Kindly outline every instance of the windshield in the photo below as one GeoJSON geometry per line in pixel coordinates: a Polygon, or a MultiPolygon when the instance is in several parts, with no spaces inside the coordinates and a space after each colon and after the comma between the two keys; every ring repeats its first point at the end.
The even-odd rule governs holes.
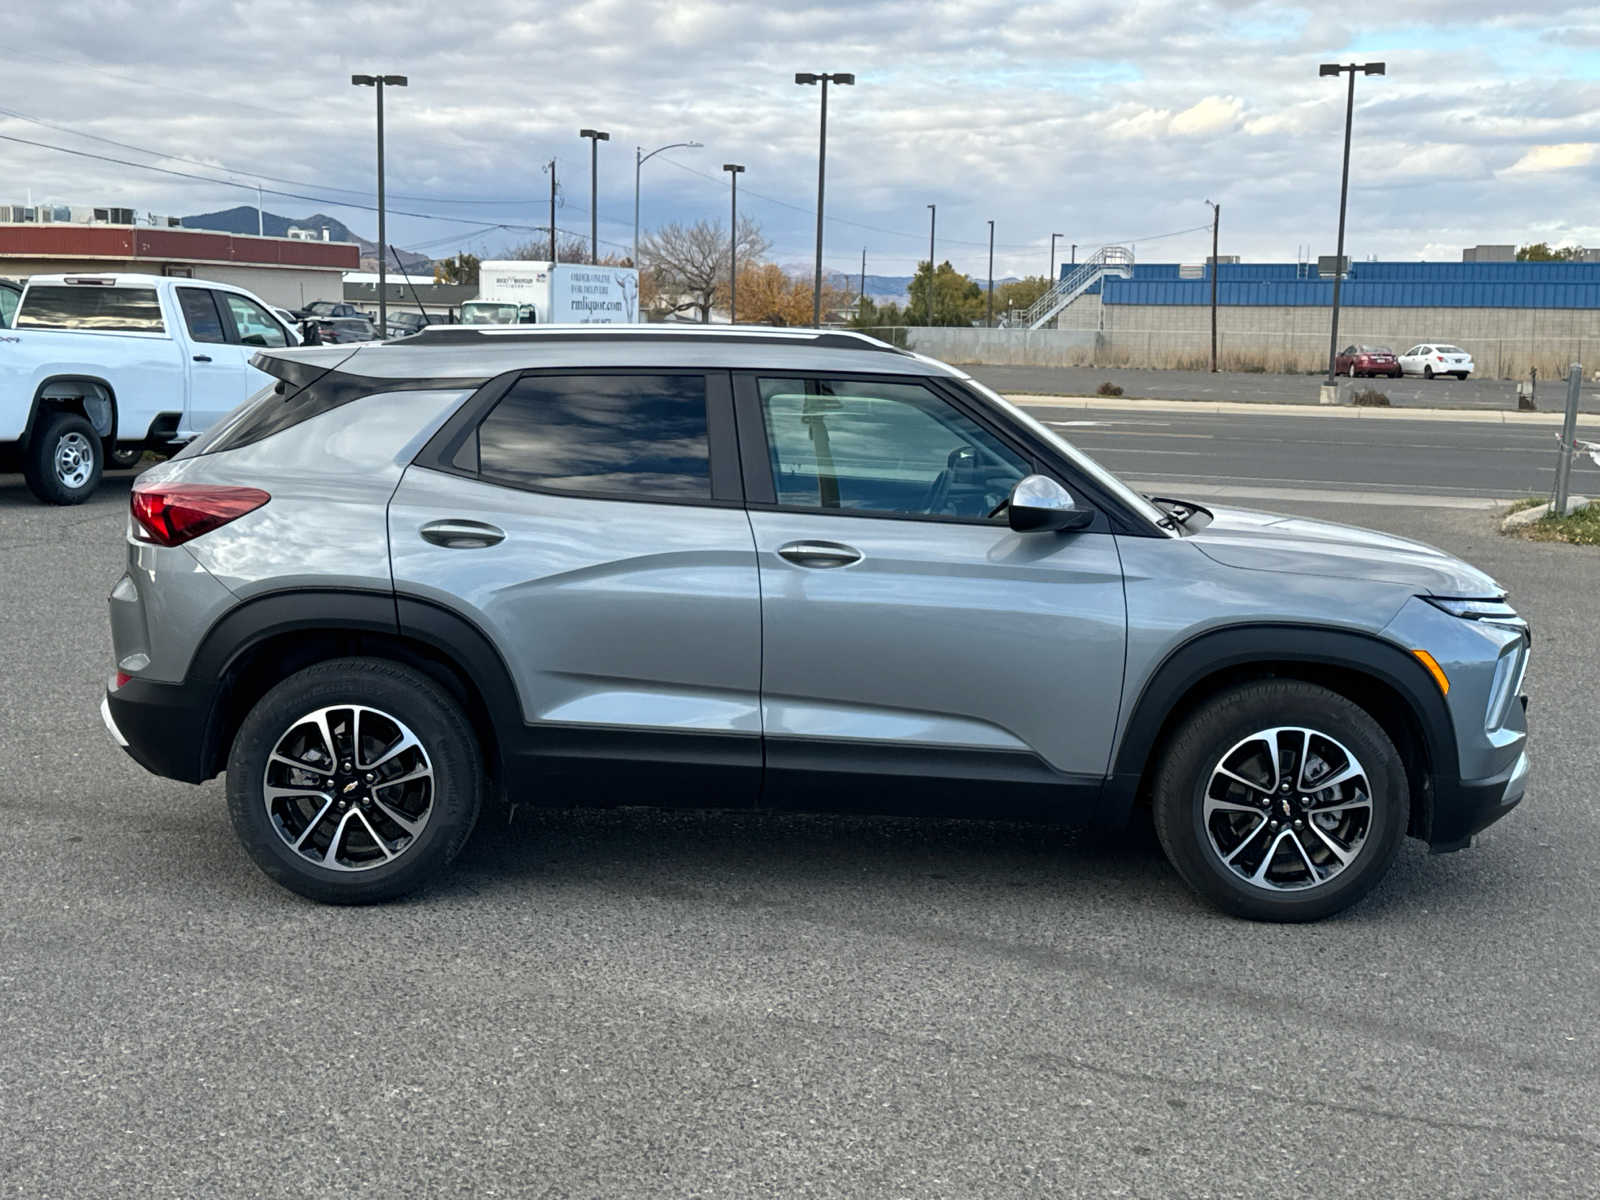
{"type": "Polygon", "coordinates": [[[1443,345],[1436,348],[1439,353],[1460,355],[1467,353],[1458,347],[1446,345],[1443,345]]]}
{"type": "Polygon", "coordinates": [[[514,303],[502,303],[482,301],[473,301],[462,305],[461,319],[463,324],[482,324],[509,325],[519,323],[519,306],[514,303]]]}
{"type": "Polygon", "coordinates": [[[1020,423],[1058,448],[1083,472],[1154,524],[1169,520],[1167,514],[1140,494],[1134,491],[1104,467],[1043,424],[1008,401],[986,385],[970,377],[963,377],[967,384],[1020,423]]]}

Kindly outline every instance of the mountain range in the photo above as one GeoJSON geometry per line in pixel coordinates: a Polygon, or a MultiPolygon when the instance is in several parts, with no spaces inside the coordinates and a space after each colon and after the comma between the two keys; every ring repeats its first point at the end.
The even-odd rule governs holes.
{"type": "MultiPolygon", "coordinates": [[[[249,235],[260,233],[270,237],[286,237],[291,226],[319,231],[326,227],[329,241],[355,243],[360,249],[363,270],[376,271],[378,244],[354,234],[341,220],[319,213],[301,218],[289,218],[270,212],[261,212],[259,228],[257,208],[250,206],[239,206],[231,209],[183,217],[180,222],[186,227],[249,235]]],[[[432,260],[427,256],[399,249],[397,254],[406,272],[432,274],[432,260]]],[[[395,259],[392,253],[389,259],[389,268],[394,269],[395,259]]]]}

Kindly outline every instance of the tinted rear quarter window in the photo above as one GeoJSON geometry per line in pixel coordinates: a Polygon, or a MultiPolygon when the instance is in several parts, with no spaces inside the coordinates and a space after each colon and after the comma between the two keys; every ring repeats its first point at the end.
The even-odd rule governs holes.
{"type": "Polygon", "coordinates": [[[705,378],[701,374],[663,375],[528,376],[518,381],[479,425],[479,473],[484,480],[516,487],[633,499],[690,501],[711,499],[705,378]]]}
{"type": "Polygon", "coordinates": [[[163,333],[165,327],[156,291],[152,288],[95,286],[91,285],[40,285],[29,288],[17,319],[17,328],[82,329],[103,332],[163,333]]]}

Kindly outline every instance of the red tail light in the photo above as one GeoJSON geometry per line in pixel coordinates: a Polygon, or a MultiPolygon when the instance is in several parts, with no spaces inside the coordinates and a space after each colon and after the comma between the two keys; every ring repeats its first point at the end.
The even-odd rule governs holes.
{"type": "Polygon", "coordinates": [[[154,484],[135,486],[131,499],[131,508],[137,536],[142,540],[170,547],[192,540],[260,507],[270,500],[269,493],[255,488],[200,484],[154,484]]]}
{"type": "Polygon", "coordinates": [[[1443,355],[1436,355],[1436,361],[1444,362],[1445,360],[1443,355]]]}

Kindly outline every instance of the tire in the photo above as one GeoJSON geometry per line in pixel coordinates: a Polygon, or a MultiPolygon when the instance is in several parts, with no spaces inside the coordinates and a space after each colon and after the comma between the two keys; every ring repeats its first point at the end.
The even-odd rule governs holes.
{"type": "Polygon", "coordinates": [[[1434,377],[1434,373],[1431,366],[1424,366],[1423,375],[1426,380],[1432,380],[1434,377]]]}
{"type": "Polygon", "coordinates": [[[255,863],[277,883],[309,899],[332,904],[363,904],[391,900],[423,886],[455,857],[473,830],[485,790],[485,772],[478,740],[460,706],[428,676],[384,658],[346,658],[320,663],[292,675],[268,691],[247,714],[234,739],[227,766],[228,805],[235,832],[255,863]],[[351,751],[351,733],[359,733],[369,762],[351,751]],[[274,752],[307,766],[292,767],[273,756],[274,752]],[[366,782],[376,776],[391,781],[372,789],[366,782]],[[285,791],[269,800],[268,781],[285,791]],[[322,766],[330,749],[339,749],[339,758],[322,766]]]}
{"type": "Polygon", "coordinates": [[[37,424],[23,457],[23,472],[29,490],[42,502],[58,505],[72,505],[84,502],[98,487],[104,468],[104,457],[101,440],[86,417],[68,411],[46,410],[37,424]]]}
{"type": "Polygon", "coordinates": [[[1469,376],[1469,372],[1455,372],[1455,378],[1461,381],[1465,381],[1469,376]]]}
{"type": "Polygon", "coordinates": [[[1318,921],[1364,898],[1390,868],[1406,829],[1410,793],[1401,757],[1377,721],[1353,701],[1320,686],[1293,680],[1264,680],[1232,687],[1206,701],[1175,728],[1156,770],[1153,798],[1155,828],[1165,853],[1182,878],[1206,900],[1226,913],[1255,920],[1286,922],[1318,921]],[[1300,758],[1316,763],[1319,774],[1335,781],[1312,794],[1312,807],[1300,806],[1301,792],[1254,786],[1271,782],[1267,743],[1257,735],[1274,731],[1284,775],[1299,785],[1300,758]],[[1341,783],[1338,778],[1353,765],[1358,773],[1341,783]]]}
{"type": "Polygon", "coordinates": [[[1390,377],[1397,379],[1402,378],[1403,371],[1396,370],[1390,373],[1390,377]]]}
{"type": "Polygon", "coordinates": [[[144,448],[142,444],[103,442],[107,468],[123,470],[136,466],[143,456],[144,448]]]}

